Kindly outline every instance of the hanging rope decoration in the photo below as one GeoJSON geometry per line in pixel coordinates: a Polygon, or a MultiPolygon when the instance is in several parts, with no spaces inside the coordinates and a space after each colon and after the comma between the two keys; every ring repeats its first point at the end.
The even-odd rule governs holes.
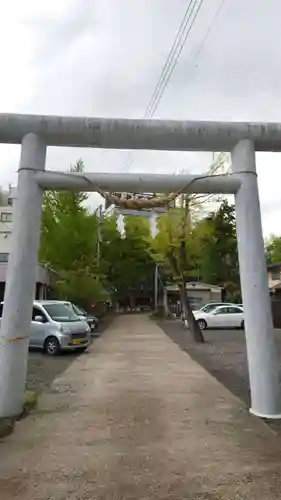
{"type": "MultiPolygon", "coordinates": [[[[111,203],[118,207],[123,209],[136,210],[149,209],[165,207],[168,208],[176,199],[179,196],[186,190],[187,186],[186,184],[185,186],[175,193],[171,193],[165,196],[156,196],[156,193],[151,199],[136,199],[132,197],[128,199],[123,198],[117,196],[112,193],[103,191],[99,187],[95,185],[95,189],[106,201],[111,203]]],[[[196,179],[192,179],[187,185],[191,184],[196,179]]]]}
{"type": "MultiPolygon", "coordinates": [[[[156,208],[164,207],[168,209],[175,200],[182,194],[195,182],[201,179],[211,178],[218,176],[215,174],[205,174],[201,176],[197,176],[193,178],[185,185],[175,193],[171,193],[167,195],[159,196],[154,195],[151,199],[136,199],[132,197],[128,199],[116,196],[116,195],[110,192],[106,192],[101,189],[95,184],[94,185],[95,191],[103,197],[107,201],[122,209],[137,210],[153,209],[156,208]]],[[[83,177],[93,188],[93,184],[88,178],[84,173],[83,177]]],[[[228,174],[221,174],[221,176],[228,177],[232,174],[226,173],[228,174]]]]}
{"type": "Polygon", "coordinates": [[[149,199],[136,199],[132,197],[128,199],[123,198],[115,195],[111,193],[107,193],[97,188],[97,192],[102,196],[109,202],[120,208],[125,209],[134,210],[151,209],[156,208],[165,207],[174,201],[179,194],[177,193],[172,193],[166,196],[159,197],[155,196],[149,199]]]}

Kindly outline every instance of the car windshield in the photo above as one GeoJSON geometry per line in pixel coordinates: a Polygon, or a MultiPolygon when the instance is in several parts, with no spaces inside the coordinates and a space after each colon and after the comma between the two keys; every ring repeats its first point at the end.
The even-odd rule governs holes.
{"type": "Polygon", "coordinates": [[[204,306],[201,309],[202,312],[208,313],[210,312],[218,306],[215,304],[209,304],[204,306]]]}
{"type": "Polygon", "coordinates": [[[44,307],[51,318],[56,321],[67,322],[71,322],[78,321],[79,317],[75,313],[72,308],[67,305],[63,303],[51,303],[49,304],[44,304],[44,307]]]}
{"type": "Polygon", "coordinates": [[[87,315],[86,311],[76,305],[72,303],[73,304],[71,304],[74,311],[77,315],[81,315],[85,316],[87,315]]]}

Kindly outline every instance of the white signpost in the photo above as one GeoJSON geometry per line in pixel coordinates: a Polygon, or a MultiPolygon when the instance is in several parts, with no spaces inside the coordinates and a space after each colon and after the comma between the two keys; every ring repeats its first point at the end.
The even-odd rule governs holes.
{"type": "Polygon", "coordinates": [[[240,269],[243,301],[245,313],[245,326],[251,394],[251,412],[260,417],[281,418],[281,409],[278,360],[274,340],[274,334],[267,280],[255,159],[255,151],[281,151],[281,124],[251,123],[189,122],[150,120],[102,119],[71,117],[15,115],[1,114],[0,119],[0,143],[21,144],[21,156],[18,177],[18,188],[12,237],[13,243],[9,260],[0,341],[0,417],[17,415],[21,412],[25,385],[29,330],[31,318],[40,230],[43,189],[61,189],[95,191],[97,187],[108,192],[176,192],[182,189],[186,192],[213,193],[234,193],[235,197],[240,269]],[[133,149],[187,151],[231,151],[233,174],[213,177],[198,177],[189,175],[98,173],[85,174],[44,171],[47,146],[91,147],[119,149],[133,149]]]}

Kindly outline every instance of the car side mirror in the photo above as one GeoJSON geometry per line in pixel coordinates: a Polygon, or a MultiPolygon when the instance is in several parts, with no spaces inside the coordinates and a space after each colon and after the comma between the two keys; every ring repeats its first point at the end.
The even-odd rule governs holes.
{"type": "Polygon", "coordinates": [[[37,322],[43,323],[44,321],[44,320],[43,316],[37,315],[36,317],[35,315],[34,321],[37,322]]]}

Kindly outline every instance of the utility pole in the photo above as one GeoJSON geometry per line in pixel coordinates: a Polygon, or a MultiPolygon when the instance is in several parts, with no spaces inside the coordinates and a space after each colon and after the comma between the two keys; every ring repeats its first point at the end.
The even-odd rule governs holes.
{"type": "Polygon", "coordinates": [[[98,270],[100,266],[100,252],[101,234],[101,230],[102,212],[102,205],[100,205],[97,210],[98,225],[97,238],[97,256],[98,270]]]}
{"type": "Polygon", "coordinates": [[[158,309],[158,266],[159,265],[155,264],[154,285],[154,309],[156,313],[158,309]]]}

